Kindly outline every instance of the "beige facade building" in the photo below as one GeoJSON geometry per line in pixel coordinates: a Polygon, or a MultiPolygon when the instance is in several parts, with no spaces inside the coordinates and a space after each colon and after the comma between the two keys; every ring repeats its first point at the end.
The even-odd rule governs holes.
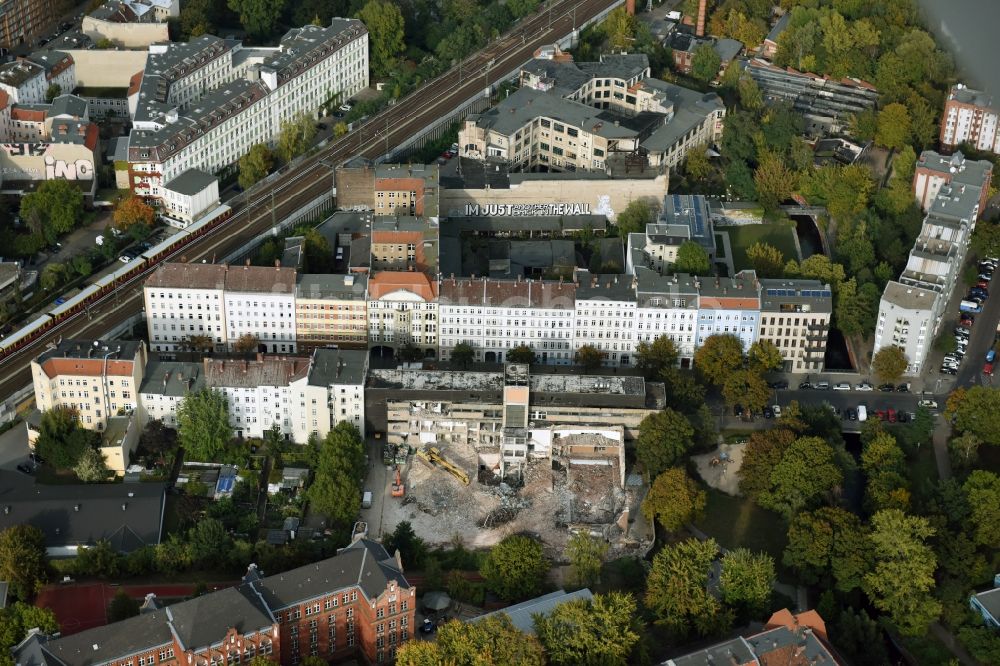
{"type": "Polygon", "coordinates": [[[110,417],[132,413],[138,404],[138,390],[142,381],[147,355],[145,343],[137,341],[65,340],[55,347],[44,352],[31,363],[36,405],[42,412],[58,407],[66,407],[74,410],[82,427],[94,430],[104,430],[110,417]]]}
{"type": "Polygon", "coordinates": [[[759,339],[772,342],[782,354],[785,372],[797,372],[822,371],[832,309],[832,294],[830,286],[814,280],[790,280],[760,279],[761,301],[759,339]]]}
{"type": "Polygon", "coordinates": [[[368,300],[369,346],[398,350],[411,345],[422,351],[425,357],[433,358],[437,355],[438,339],[438,283],[422,273],[382,271],[370,278],[368,282],[368,300]]]}
{"type": "Polygon", "coordinates": [[[316,347],[335,345],[342,347],[366,347],[368,341],[367,290],[368,276],[363,273],[344,275],[306,274],[300,276],[296,288],[296,327],[297,341],[300,351],[308,351],[316,347]]]}

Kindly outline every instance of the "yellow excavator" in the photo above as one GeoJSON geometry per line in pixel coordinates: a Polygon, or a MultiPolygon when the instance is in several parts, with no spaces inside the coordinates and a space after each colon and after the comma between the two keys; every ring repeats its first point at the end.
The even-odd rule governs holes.
{"type": "Polygon", "coordinates": [[[421,449],[417,451],[417,456],[433,466],[438,467],[449,473],[465,485],[469,485],[470,481],[468,475],[460,468],[446,459],[436,447],[430,447],[426,449],[421,449]]]}

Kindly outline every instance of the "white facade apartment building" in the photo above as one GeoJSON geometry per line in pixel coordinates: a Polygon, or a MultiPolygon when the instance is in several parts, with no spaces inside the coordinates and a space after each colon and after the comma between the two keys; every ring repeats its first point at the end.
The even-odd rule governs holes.
{"type": "Polygon", "coordinates": [[[146,360],[146,348],[144,342],[138,341],[63,340],[55,348],[47,350],[31,362],[31,366],[36,405],[42,412],[61,406],[74,409],[81,427],[94,430],[104,430],[109,418],[121,413],[131,413],[137,407],[139,387],[142,381],[146,360]]]}
{"type": "Polygon", "coordinates": [[[697,345],[701,346],[709,336],[730,334],[736,336],[741,340],[745,352],[758,338],[761,311],[760,285],[753,271],[743,271],[731,278],[707,278],[699,280],[699,304],[697,334],[697,345]]]}
{"type": "Polygon", "coordinates": [[[438,352],[438,282],[419,272],[413,271],[406,272],[382,271],[371,277],[368,282],[368,339],[370,348],[381,347],[396,351],[409,346],[420,349],[427,358],[436,357],[438,352]]]}
{"type": "Polygon", "coordinates": [[[462,278],[448,278],[441,281],[439,286],[440,336],[441,359],[448,359],[455,346],[465,341],[475,349],[477,361],[504,362],[511,349],[523,345],[532,349],[539,364],[569,365],[573,362],[575,285],[570,283],[523,280],[501,280],[462,278]]]}
{"type": "Polygon", "coordinates": [[[635,326],[636,343],[650,343],[665,335],[674,342],[679,352],[679,359],[682,367],[691,367],[694,353],[699,344],[697,332],[699,299],[699,279],[685,274],[663,276],[650,269],[638,267],[636,273],[637,316],[635,326]]]}
{"type": "Polygon", "coordinates": [[[969,143],[977,150],[1000,153],[1000,132],[998,132],[998,115],[991,96],[984,92],[971,89],[962,84],[956,84],[951,89],[946,100],[940,130],[940,142],[944,150],[953,150],[963,143],[969,143]]]}
{"type": "Polygon", "coordinates": [[[296,310],[295,306],[296,272],[294,268],[270,267],[260,267],[245,265],[241,267],[227,267],[223,300],[229,344],[233,346],[242,336],[249,335],[258,339],[260,350],[270,353],[292,353],[296,351],[296,310]]]}
{"type": "Polygon", "coordinates": [[[137,194],[160,198],[162,185],[193,167],[213,174],[236,163],[256,143],[274,144],[282,124],[304,114],[311,117],[333,96],[350,97],[368,86],[368,43],[366,27],[356,19],[334,19],[330,27],[307,26],[287,32],[276,49],[243,49],[239,43],[206,35],[184,45],[153,46],[140,83],[131,93],[129,103],[134,125],[129,142],[130,185],[137,194]]]}
{"type": "Polygon", "coordinates": [[[223,298],[227,267],[223,265],[190,263],[162,263],[144,283],[144,300],[149,344],[152,352],[172,352],[183,349],[192,336],[210,336],[216,350],[225,349],[229,339],[227,332],[223,298]]]}
{"type": "Polygon", "coordinates": [[[604,366],[634,366],[634,355],[637,339],[638,304],[636,294],[636,279],[629,275],[593,275],[586,271],[576,271],[576,292],[573,352],[585,346],[591,346],[604,353],[604,366]]]}

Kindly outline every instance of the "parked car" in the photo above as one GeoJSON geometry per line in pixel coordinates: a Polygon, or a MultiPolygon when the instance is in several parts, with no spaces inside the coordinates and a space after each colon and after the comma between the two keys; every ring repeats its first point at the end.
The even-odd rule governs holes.
{"type": "Polygon", "coordinates": [[[992,277],[992,273],[984,273],[986,272],[978,274],[978,278],[979,280],[983,280],[987,282],[991,281],[992,277]]]}
{"type": "Polygon", "coordinates": [[[899,423],[905,423],[909,421],[908,413],[900,410],[897,414],[897,418],[899,423]]]}
{"type": "Polygon", "coordinates": [[[986,361],[990,363],[993,363],[995,359],[996,355],[996,354],[995,350],[991,349],[987,352],[986,357],[986,361]]]}
{"type": "Polygon", "coordinates": [[[771,382],[767,385],[773,389],[787,389],[789,385],[788,380],[779,380],[777,381],[771,382]]]}
{"type": "Polygon", "coordinates": [[[989,363],[984,364],[982,372],[986,375],[991,376],[993,375],[994,367],[993,363],[989,363]]]}
{"type": "Polygon", "coordinates": [[[848,383],[842,382],[836,384],[833,388],[833,390],[838,391],[850,391],[852,386],[848,383]]]}
{"type": "Polygon", "coordinates": [[[771,419],[775,416],[771,407],[765,407],[763,412],[765,420],[766,419],[771,419]]]}
{"type": "Polygon", "coordinates": [[[779,405],[774,405],[772,408],[773,413],[775,418],[780,418],[782,413],[781,408],[779,405]]]}
{"type": "Polygon", "coordinates": [[[818,390],[829,390],[830,386],[829,382],[825,381],[821,381],[814,384],[814,388],[818,390]]]}
{"type": "Polygon", "coordinates": [[[799,391],[800,390],[809,390],[813,388],[812,384],[809,382],[801,382],[798,386],[799,391]]]}
{"type": "Polygon", "coordinates": [[[858,413],[856,409],[852,408],[845,409],[845,416],[851,421],[856,421],[858,418],[858,413]]]}
{"type": "Polygon", "coordinates": [[[33,473],[33,469],[28,465],[24,463],[19,463],[21,464],[17,464],[16,469],[21,472],[25,474],[31,475],[33,473]]]}
{"type": "Polygon", "coordinates": [[[953,367],[948,367],[942,366],[940,369],[940,373],[945,374],[953,375],[957,375],[957,369],[953,367]]]}
{"type": "Polygon", "coordinates": [[[903,383],[896,386],[896,392],[903,393],[908,393],[910,390],[910,383],[903,383]]]}
{"type": "Polygon", "coordinates": [[[930,409],[935,409],[938,407],[938,403],[934,400],[928,399],[924,399],[919,401],[918,402],[918,406],[930,409]]]}
{"type": "Polygon", "coordinates": [[[983,280],[979,280],[976,284],[975,286],[982,288],[986,288],[990,285],[987,281],[983,280]]]}
{"type": "Polygon", "coordinates": [[[887,383],[879,386],[878,390],[882,392],[893,392],[895,389],[895,385],[887,383]]]}
{"type": "Polygon", "coordinates": [[[874,389],[872,385],[868,382],[862,382],[857,385],[856,388],[857,391],[873,391],[874,389]]]}

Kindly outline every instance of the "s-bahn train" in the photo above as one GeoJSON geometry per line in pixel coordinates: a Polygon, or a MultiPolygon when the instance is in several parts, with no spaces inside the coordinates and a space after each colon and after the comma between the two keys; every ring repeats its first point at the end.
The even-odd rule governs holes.
{"type": "Polygon", "coordinates": [[[6,338],[0,351],[0,361],[12,355],[58,324],[85,312],[86,308],[116,290],[121,289],[146,272],[154,265],[171,257],[194,240],[220,225],[230,218],[233,212],[229,206],[223,204],[195,223],[146,250],[142,254],[119,269],[101,278],[55,306],[6,338]]]}

